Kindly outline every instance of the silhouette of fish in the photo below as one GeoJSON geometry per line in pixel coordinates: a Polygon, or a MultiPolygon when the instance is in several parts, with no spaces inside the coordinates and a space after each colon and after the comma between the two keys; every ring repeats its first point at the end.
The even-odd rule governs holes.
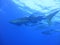
{"type": "Polygon", "coordinates": [[[45,35],[50,35],[54,32],[60,32],[60,30],[50,29],[51,30],[47,30],[40,32],[45,35]]]}
{"type": "Polygon", "coordinates": [[[26,17],[15,19],[10,21],[9,23],[17,25],[21,26],[19,25],[25,25],[34,24],[39,23],[37,22],[42,20],[40,19],[45,19],[41,16],[36,17],[34,16],[28,16],[30,17],[26,17]]]}
{"type": "Polygon", "coordinates": [[[45,31],[47,30],[40,32],[45,35],[49,35],[52,34],[53,30],[52,31],[50,30],[45,31]]]}
{"type": "Polygon", "coordinates": [[[47,22],[49,26],[51,23],[51,21],[54,16],[60,11],[60,9],[53,9],[51,13],[46,16],[35,16],[34,17],[34,12],[33,15],[32,15],[28,17],[24,17],[16,19],[10,21],[9,23],[17,25],[21,26],[19,25],[26,25],[33,24],[37,24],[37,23],[42,21],[43,20],[47,22]]]}

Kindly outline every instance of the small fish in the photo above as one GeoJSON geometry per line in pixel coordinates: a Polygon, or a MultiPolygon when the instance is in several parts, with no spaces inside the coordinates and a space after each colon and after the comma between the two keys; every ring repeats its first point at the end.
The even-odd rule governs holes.
{"type": "Polygon", "coordinates": [[[51,30],[46,30],[41,32],[42,34],[49,35],[53,33],[54,32],[60,32],[60,30],[50,29],[51,30]]]}
{"type": "Polygon", "coordinates": [[[48,30],[49,31],[44,31],[40,33],[47,35],[53,34],[52,33],[52,32],[48,30]]]}

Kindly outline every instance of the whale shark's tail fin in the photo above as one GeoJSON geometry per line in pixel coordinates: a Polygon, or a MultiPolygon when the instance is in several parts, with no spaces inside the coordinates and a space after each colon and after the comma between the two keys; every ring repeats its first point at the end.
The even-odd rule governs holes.
{"type": "Polygon", "coordinates": [[[54,16],[60,11],[60,9],[53,9],[51,13],[47,16],[46,15],[46,20],[49,26],[51,23],[51,21],[54,16]]]}

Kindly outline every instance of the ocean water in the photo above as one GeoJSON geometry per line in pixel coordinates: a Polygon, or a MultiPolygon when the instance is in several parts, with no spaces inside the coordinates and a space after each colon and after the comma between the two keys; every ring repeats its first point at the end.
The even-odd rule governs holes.
{"type": "Polygon", "coordinates": [[[9,23],[9,21],[15,19],[23,17],[26,17],[27,15],[27,17],[31,15],[40,16],[40,15],[44,16],[48,16],[45,14],[49,14],[54,11],[53,9],[60,9],[60,0],[0,0],[0,45],[60,45],[60,14],[59,16],[60,12],[60,11],[53,17],[51,21],[52,21],[51,26],[49,26],[43,22],[42,24],[36,24],[32,23],[35,25],[31,26],[27,25],[22,25],[18,26],[14,24],[9,23]],[[53,11],[51,11],[52,9],[53,11]]]}

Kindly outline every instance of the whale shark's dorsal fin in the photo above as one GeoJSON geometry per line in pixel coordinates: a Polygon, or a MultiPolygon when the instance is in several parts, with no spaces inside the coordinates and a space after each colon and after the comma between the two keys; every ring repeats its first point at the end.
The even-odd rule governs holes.
{"type": "Polygon", "coordinates": [[[46,20],[49,26],[51,23],[51,21],[54,16],[60,11],[60,9],[53,9],[51,13],[47,16],[46,15],[46,20]]]}

